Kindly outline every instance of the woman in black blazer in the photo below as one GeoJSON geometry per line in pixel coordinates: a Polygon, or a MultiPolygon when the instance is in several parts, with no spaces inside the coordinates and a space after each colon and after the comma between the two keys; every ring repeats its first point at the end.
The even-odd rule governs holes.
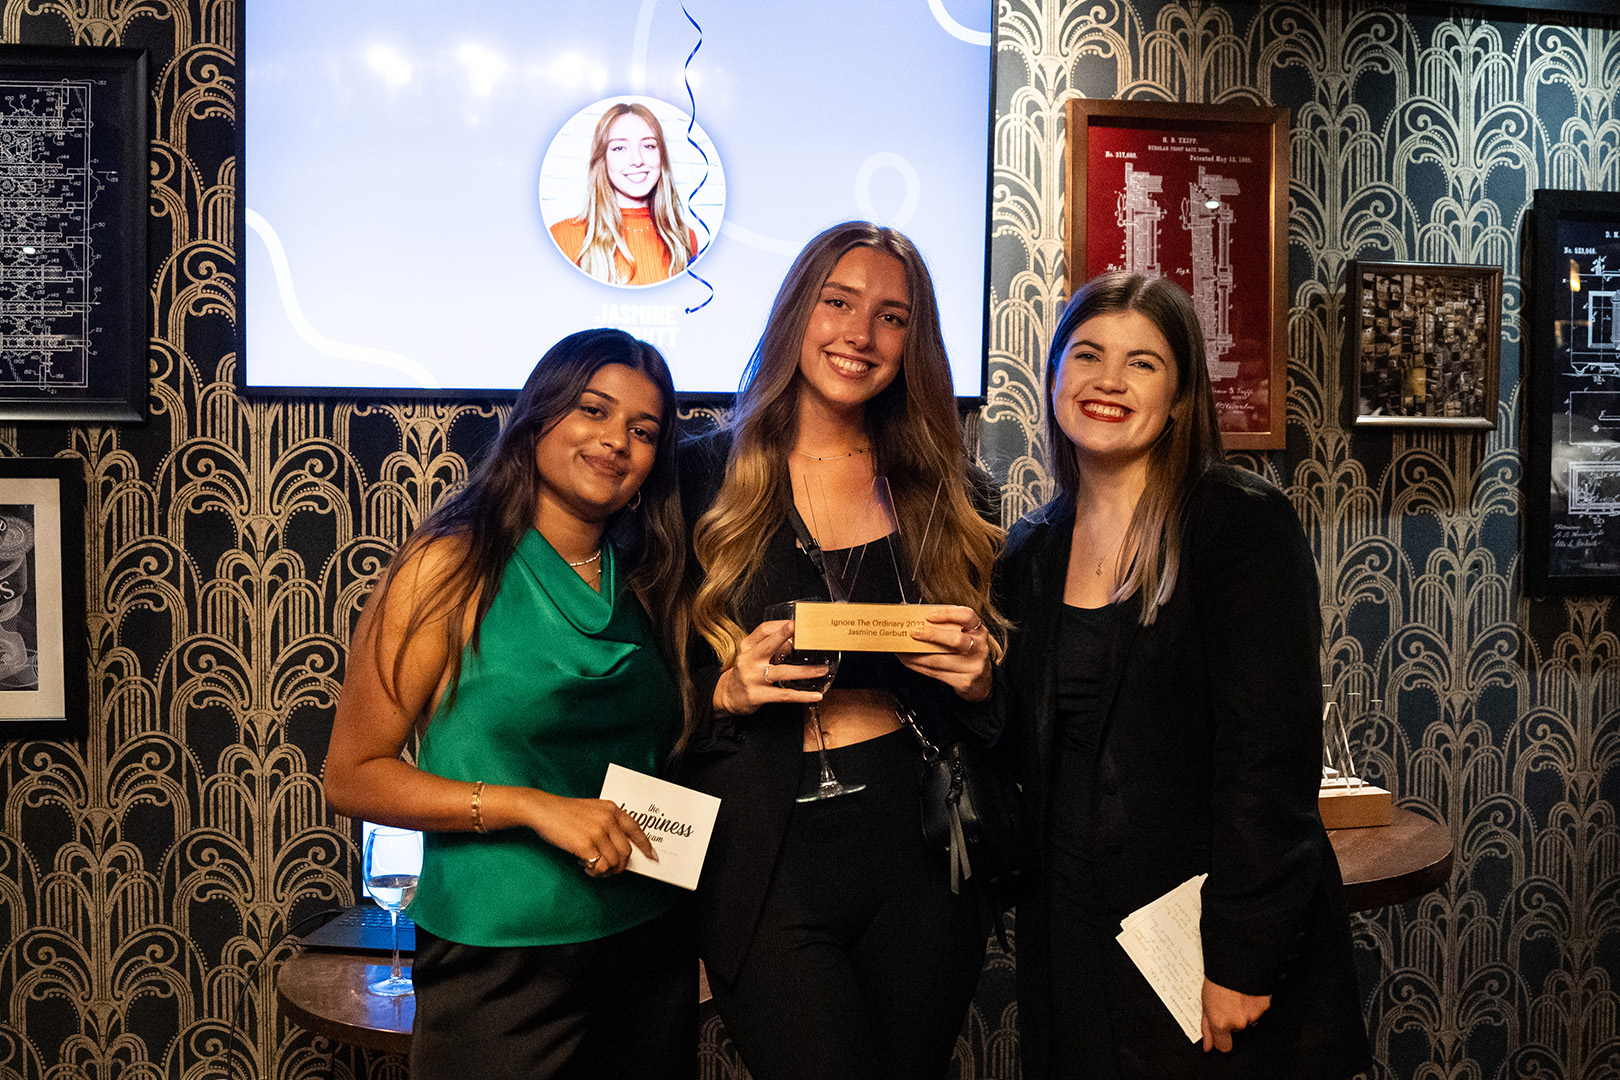
{"type": "Polygon", "coordinates": [[[759,1080],[938,1080],[947,1068],[981,972],[988,929],[972,890],[953,887],[949,860],[923,838],[919,809],[922,750],[900,719],[907,709],[936,746],[991,731],[990,698],[1001,621],[988,602],[1001,529],[982,519],[974,502],[931,280],[916,247],[901,234],[863,221],[830,227],[806,245],[783,282],[726,428],[682,447],[681,498],[693,527],[694,591],[698,696],[678,768],[682,782],[722,798],[696,898],[698,937],[716,1007],[750,1074],[759,1080]],[[928,625],[913,634],[945,650],[926,654],[846,652],[825,695],[798,687],[823,680],[827,669],[790,663],[793,623],[771,613],[772,604],[810,597],[875,602],[917,601],[931,606],[928,625]],[[838,797],[818,799],[822,741],[839,781],[865,787],[838,797]]]}
{"type": "Polygon", "coordinates": [[[1167,280],[1109,273],[1077,290],[1059,324],[1048,359],[1049,436],[1059,496],[1015,527],[1000,567],[999,606],[1015,624],[1005,664],[1014,739],[1043,861],[1018,909],[1019,1020],[1026,1077],[1344,1077],[1368,1064],[1339,871],[1316,809],[1321,757],[1318,587],[1311,552],[1286,496],[1253,475],[1224,465],[1200,326],[1188,295],[1167,280]],[[1115,940],[1123,917],[1198,874],[1205,874],[1200,928],[1204,962],[1201,1039],[1189,1040],[1115,940]]]}

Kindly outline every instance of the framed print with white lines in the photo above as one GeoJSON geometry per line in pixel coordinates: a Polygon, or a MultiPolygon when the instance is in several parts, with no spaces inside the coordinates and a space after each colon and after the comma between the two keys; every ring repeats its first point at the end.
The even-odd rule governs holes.
{"type": "Polygon", "coordinates": [[[1534,193],[1532,253],[1525,267],[1531,292],[1528,366],[1529,403],[1525,454],[1527,570],[1532,591],[1542,594],[1620,594],[1620,194],[1539,190],[1534,193]]]}

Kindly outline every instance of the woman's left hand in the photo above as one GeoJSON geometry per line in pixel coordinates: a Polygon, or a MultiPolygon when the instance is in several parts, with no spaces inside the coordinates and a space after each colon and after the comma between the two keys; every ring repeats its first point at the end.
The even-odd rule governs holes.
{"type": "Polygon", "coordinates": [[[989,633],[978,614],[966,606],[939,606],[927,614],[928,625],[913,631],[911,637],[944,647],[947,651],[936,653],[897,653],[900,663],[913,670],[949,685],[964,701],[981,702],[989,696],[992,683],[992,666],[990,660],[989,633]]]}
{"type": "Polygon", "coordinates": [[[1252,1027],[1270,1007],[1271,995],[1249,995],[1218,985],[1205,978],[1202,990],[1202,1028],[1203,1048],[1205,1052],[1215,1049],[1225,1053],[1231,1051],[1233,1032],[1252,1027]]]}

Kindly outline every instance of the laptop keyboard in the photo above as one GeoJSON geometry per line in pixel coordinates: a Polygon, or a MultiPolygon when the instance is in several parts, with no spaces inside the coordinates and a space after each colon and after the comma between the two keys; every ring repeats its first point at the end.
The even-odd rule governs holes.
{"type": "MultiPolygon", "coordinates": [[[[360,926],[388,929],[393,925],[388,911],[372,905],[358,905],[339,918],[347,919],[360,926]]],[[[414,924],[408,915],[402,912],[399,917],[399,924],[402,930],[414,924]]]]}

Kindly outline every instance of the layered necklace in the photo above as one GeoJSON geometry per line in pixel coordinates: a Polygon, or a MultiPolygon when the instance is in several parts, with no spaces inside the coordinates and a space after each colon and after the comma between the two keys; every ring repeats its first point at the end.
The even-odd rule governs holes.
{"type": "Polygon", "coordinates": [[[584,559],[576,561],[564,559],[568,566],[579,572],[583,580],[594,589],[598,587],[601,580],[601,570],[599,561],[603,550],[599,546],[595,553],[584,559]],[[591,567],[594,572],[591,576],[587,576],[586,567],[591,567]]]}

